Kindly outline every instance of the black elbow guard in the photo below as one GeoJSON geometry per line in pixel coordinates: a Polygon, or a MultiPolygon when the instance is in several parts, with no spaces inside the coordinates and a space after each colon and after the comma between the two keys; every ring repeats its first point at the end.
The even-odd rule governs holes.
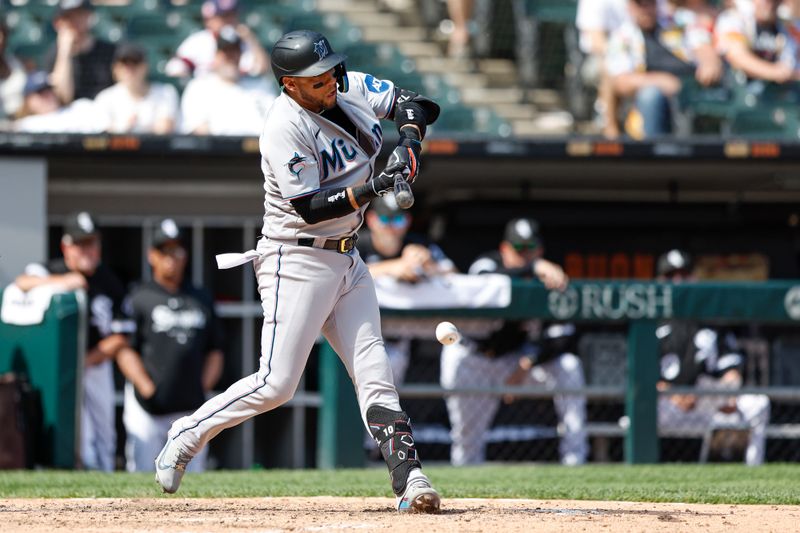
{"type": "Polygon", "coordinates": [[[393,112],[393,117],[399,131],[404,126],[409,125],[413,125],[418,127],[423,138],[425,136],[427,125],[434,123],[438,117],[440,112],[440,106],[430,99],[426,97],[405,89],[395,88],[394,99],[395,97],[395,108],[393,112]]]}

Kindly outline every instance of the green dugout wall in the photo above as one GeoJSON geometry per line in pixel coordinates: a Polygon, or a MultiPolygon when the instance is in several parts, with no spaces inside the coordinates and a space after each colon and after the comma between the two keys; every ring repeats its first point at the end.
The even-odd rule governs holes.
{"type": "MultiPolygon", "coordinates": [[[[628,372],[626,388],[625,407],[630,423],[625,440],[625,460],[629,463],[653,463],[658,461],[657,404],[656,383],[660,374],[655,330],[657,321],[670,318],[711,321],[756,321],[760,323],[800,323],[800,281],[668,284],[636,281],[603,282],[575,281],[563,292],[547,291],[540,283],[514,280],[512,286],[512,302],[506,308],[468,309],[382,310],[383,316],[453,319],[461,317],[514,318],[536,318],[582,322],[623,322],[628,324],[628,372]]],[[[318,461],[321,468],[362,466],[364,460],[362,446],[364,430],[359,415],[351,382],[333,350],[325,344],[321,353],[321,384],[323,405],[319,427],[318,461]]]]}
{"type": "Polygon", "coordinates": [[[84,297],[82,293],[63,293],[54,295],[42,323],[28,326],[9,325],[0,321],[0,373],[11,372],[27,375],[33,386],[41,392],[43,415],[43,426],[45,465],[60,468],[75,468],[79,463],[79,415],[82,367],[86,340],[82,332],[86,331],[84,297]]]}

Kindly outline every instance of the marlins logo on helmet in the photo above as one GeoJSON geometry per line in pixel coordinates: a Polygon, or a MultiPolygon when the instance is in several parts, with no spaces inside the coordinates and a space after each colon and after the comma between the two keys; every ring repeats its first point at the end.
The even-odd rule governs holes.
{"type": "Polygon", "coordinates": [[[323,39],[314,43],[314,51],[318,56],[319,60],[324,59],[329,53],[326,43],[323,39]]]}

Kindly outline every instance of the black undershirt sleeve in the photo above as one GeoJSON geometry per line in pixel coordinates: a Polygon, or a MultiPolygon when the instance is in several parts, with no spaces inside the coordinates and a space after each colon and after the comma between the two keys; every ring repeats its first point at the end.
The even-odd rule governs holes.
{"type": "MultiPolygon", "coordinates": [[[[338,187],[319,191],[314,194],[291,200],[292,205],[296,211],[306,223],[312,224],[344,216],[355,211],[348,197],[347,188],[338,187]]],[[[366,183],[352,188],[352,193],[358,206],[362,206],[377,196],[370,180],[366,183]]],[[[383,179],[382,175],[374,179],[383,179]]]]}

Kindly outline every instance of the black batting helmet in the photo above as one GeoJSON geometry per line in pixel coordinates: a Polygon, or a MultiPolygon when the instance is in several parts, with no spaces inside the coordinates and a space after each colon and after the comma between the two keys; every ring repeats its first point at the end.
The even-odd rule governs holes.
{"type": "Polygon", "coordinates": [[[283,86],[282,77],[310,77],[317,76],[326,72],[332,68],[336,69],[334,73],[337,79],[338,87],[341,92],[347,92],[347,82],[345,66],[346,55],[335,53],[326,37],[319,33],[309,30],[296,30],[283,35],[274,45],[271,55],[271,64],[273,72],[280,86],[283,86]]]}

